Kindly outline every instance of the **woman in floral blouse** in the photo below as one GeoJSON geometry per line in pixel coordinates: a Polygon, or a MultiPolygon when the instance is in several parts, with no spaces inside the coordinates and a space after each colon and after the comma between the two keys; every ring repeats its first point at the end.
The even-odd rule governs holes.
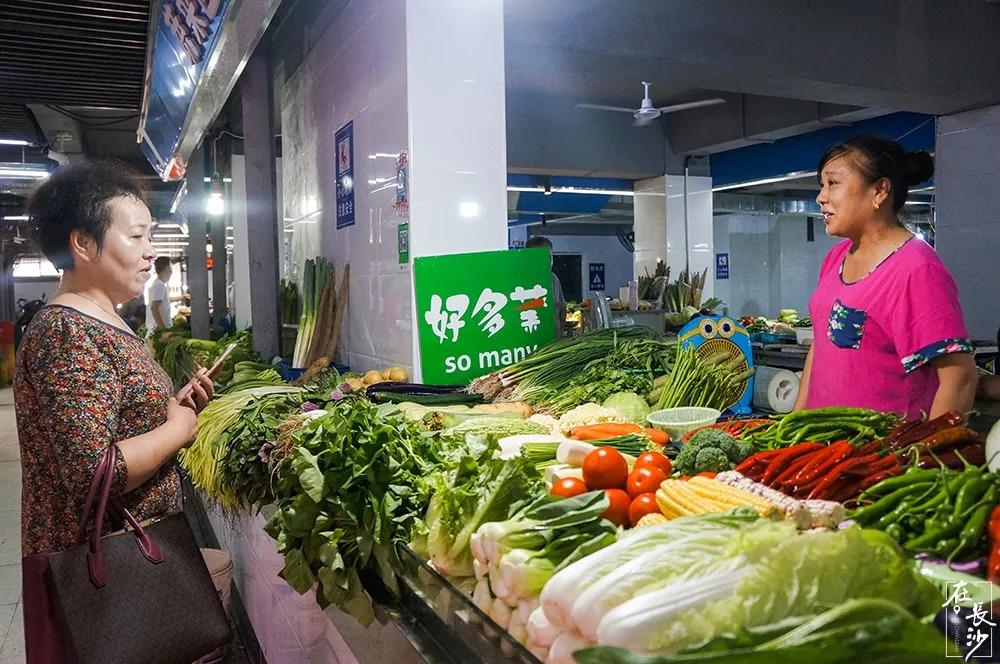
{"type": "Polygon", "coordinates": [[[829,252],[821,268],[819,283],[810,302],[810,315],[818,331],[806,361],[796,409],[832,406],[858,406],[915,417],[935,417],[953,409],[964,413],[971,409],[978,377],[954,281],[932,247],[912,235],[897,217],[906,200],[909,188],[931,178],[934,162],[926,152],[907,152],[896,142],[874,137],[857,137],[830,149],[820,161],[818,172],[821,189],[818,197],[829,235],[846,238],[829,252]]]}
{"type": "Polygon", "coordinates": [[[152,222],[141,180],[128,169],[113,162],[90,162],[61,168],[36,190],[28,209],[42,253],[63,273],[59,289],[28,326],[18,351],[15,368],[14,393],[22,469],[22,549],[24,556],[58,551],[74,546],[84,500],[100,455],[112,444],[119,448],[113,491],[139,521],[162,517],[181,510],[180,484],[174,461],[176,453],[190,443],[197,433],[196,413],[212,396],[212,383],[203,369],[192,381],[193,395],[180,404],[173,398],[171,382],[127,324],[115,312],[116,306],[142,294],[156,254],[151,245],[152,222]]]}

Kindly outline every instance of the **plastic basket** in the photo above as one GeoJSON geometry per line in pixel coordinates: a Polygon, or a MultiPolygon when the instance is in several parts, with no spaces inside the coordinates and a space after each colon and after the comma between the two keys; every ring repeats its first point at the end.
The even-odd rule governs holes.
{"type": "Polygon", "coordinates": [[[647,420],[651,426],[666,431],[670,436],[673,442],[678,443],[684,434],[695,429],[707,426],[716,422],[721,415],[719,410],[701,407],[680,407],[654,411],[647,416],[647,420]]]}

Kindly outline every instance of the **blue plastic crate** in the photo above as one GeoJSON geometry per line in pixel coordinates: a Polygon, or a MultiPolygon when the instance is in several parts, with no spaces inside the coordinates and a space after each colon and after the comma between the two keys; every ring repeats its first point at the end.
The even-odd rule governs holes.
{"type": "MultiPolygon", "coordinates": [[[[282,378],[287,382],[292,382],[300,378],[305,371],[305,368],[293,368],[290,360],[282,360],[278,366],[278,371],[282,378]]],[[[341,374],[347,373],[350,370],[348,366],[335,364],[332,361],[329,366],[337,370],[341,374]]]]}

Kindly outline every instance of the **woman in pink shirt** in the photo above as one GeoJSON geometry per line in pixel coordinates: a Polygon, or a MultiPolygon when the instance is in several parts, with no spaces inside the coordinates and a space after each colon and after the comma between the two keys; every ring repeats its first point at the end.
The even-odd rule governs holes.
{"type": "Polygon", "coordinates": [[[919,417],[934,417],[950,410],[970,411],[976,390],[977,374],[954,281],[933,248],[914,236],[901,224],[897,216],[907,198],[909,187],[928,180],[933,173],[933,159],[925,152],[907,152],[896,142],[874,137],[857,137],[830,149],[820,161],[818,172],[821,188],[817,200],[823,212],[828,235],[846,238],[829,252],[822,266],[818,286],[810,301],[810,313],[816,329],[815,341],[807,357],[796,410],[835,406],[855,406],[919,417]]]}

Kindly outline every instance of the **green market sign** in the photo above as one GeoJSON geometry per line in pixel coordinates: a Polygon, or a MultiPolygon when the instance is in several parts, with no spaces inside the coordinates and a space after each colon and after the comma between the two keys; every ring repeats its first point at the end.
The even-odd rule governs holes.
{"type": "Polygon", "coordinates": [[[430,384],[465,384],[473,379],[517,362],[555,338],[555,326],[550,257],[547,248],[513,250],[414,258],[414,272],[419,348],[423,382],[430,384]]]}

